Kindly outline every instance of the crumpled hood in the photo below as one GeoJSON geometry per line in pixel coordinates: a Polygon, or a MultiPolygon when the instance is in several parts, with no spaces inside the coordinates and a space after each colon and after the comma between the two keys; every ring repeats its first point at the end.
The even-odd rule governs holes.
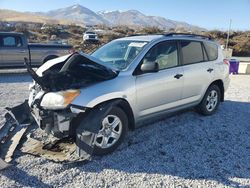
{"type": "MultiPolygon", "coordinates": [[[[40,77],[43,75],[43,71],[44,72],[52,67],[57,64],[64,63],[65,63],[67,59],[69,59],[72,55],[76,54],[75,52],[74,54],[70,54],[66,55],[50,60],[46,62],[41,66],[38,68],[36,72],[39,77],[40,77]]],[[[87,59],[88,59],[93,62],[92,63],[97,65],[103,69],[109,71],[116,72],[116,70],[114,70],[108,67],[102,65],[102,61],[94,57],[84,53],[79,53],[79,55],[81,55],[87,59]]]]}
{"type": "Polygon", "coordinates": [[[44,71],[48,70],[50,68],[55,65],[66,61],[66,59],[67,59],[73,54],[70,54],[63,56],[50,60],[46,62],[38,68],[36,72],[39,77],[42,77],[44,71]]]}
{"type": "Polygon", "coordinates": [[[28,71],[31,75],[34,80],[41,86],[44,91],[58,91],[68,89],[80,88],[84,86],[98,82],[107,80],[115,78],[118,74],[117,71],[103,65],[101,61],[89,55],[82,53],[75,53],[73,54],[67,55],[48,61],[38,68],[36,72],[27,64],[26,64],[28,71]]]}

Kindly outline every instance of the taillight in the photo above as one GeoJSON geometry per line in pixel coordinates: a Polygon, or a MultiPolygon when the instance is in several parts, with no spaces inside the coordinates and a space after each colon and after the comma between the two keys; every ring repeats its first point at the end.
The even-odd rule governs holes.
{"type": "Polygon", "coordinates": [[[72,49],[68,50],[69,54],[71,54],[75,53],[75,51],[72,47],[72,49]]]}
{"type": "Polygon", "coordinates": [[[223,61],[224,65],[225,64],[229,66],[230,66],[230,64],[229,60],[225,59],[223,61]]]}

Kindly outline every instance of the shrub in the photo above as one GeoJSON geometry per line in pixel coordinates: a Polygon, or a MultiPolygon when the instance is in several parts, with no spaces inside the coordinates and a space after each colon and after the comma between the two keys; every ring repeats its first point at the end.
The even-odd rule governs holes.
{"type": "Polygon", "coordinates": [[[85,29],[79,26],[74,25],[70,25],[68,31],[73,34],[83,34],[85,31],[85,29]]]}
{"type": "Polygon", "coordinates": [[[163,32],[163,30],[162,30],[157,27],[147,27],[143,28],[140,32],[140,33],[145,34],[162,34],[163,32]]]}
{"type": "Polygon", "coordinates": [[[57,26],[48,26],[42,29],[42,33],[50,35],[59,35],[61,33],[57,26]]]}
{"type": "Polygon", "coordinates": [[[22,24],[20,25],[16,25],[15,28],[16,33],[17,32],[24,33],[24,35],[28,36],[29,34],[28,28],[26,24],[22,24]]]}

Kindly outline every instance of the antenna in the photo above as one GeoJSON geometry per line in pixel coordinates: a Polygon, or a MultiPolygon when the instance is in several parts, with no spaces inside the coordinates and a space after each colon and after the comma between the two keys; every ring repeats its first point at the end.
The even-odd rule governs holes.
{"type": "Polygon", "coordinates": [[[227,35],[226,46],[226,52],[228,49],[228,45],[230,33],[232,21],[232,19],[230,19],[230,21],[227,35]]]}

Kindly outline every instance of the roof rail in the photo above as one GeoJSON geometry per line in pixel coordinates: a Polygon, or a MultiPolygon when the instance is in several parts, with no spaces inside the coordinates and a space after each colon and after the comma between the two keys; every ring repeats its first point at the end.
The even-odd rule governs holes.
{"type": "Polygon", "coordinates": [[[209,36],[195,34],[187,33],[166,33],[168,34],[163,35],[167,37],[172,36],[179,36],[192,37],[201,38],[199,39],[213,40],[213,38],[209,36]]]}

